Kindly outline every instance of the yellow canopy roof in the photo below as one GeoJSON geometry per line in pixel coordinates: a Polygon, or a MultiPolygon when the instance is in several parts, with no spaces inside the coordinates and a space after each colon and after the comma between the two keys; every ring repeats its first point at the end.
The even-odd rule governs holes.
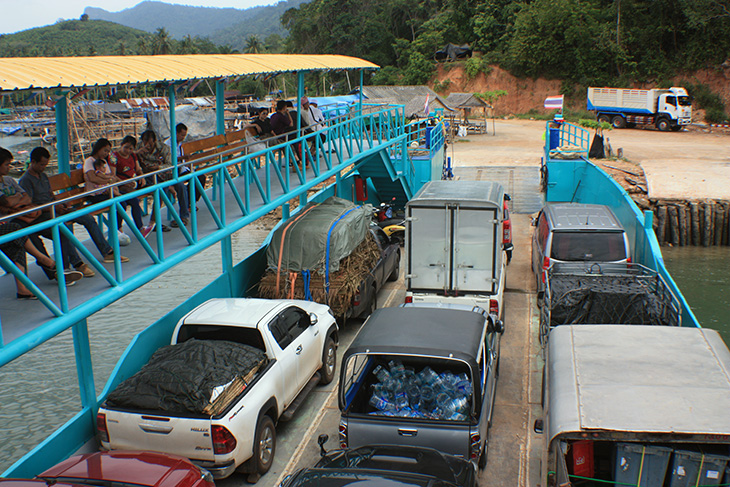
{"type": "Polygon", "coordinates": [[[0,91],[53,88],[75,88],[111,85],[168,82],[200,78],[213,78],[297,71],[310,71],[340,69],[379,69],[377,65],[361,59],[342,55],[235,54],[202,54],[196,55],[116,56],[37,58],[0,58],[0,91]]]}

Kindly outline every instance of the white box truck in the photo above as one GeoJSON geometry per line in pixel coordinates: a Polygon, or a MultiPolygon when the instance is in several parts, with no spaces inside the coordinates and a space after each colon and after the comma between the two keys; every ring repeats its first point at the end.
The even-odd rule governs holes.
{"type": "Polygon", "coordinates": [[[425,184],[421,189],[406,205],[406,236],[407,260],[406,283],[407,287],[406,302],[440,302],[478,306],[501,318],[503,311],[502,301],[507,261],[505,251],[512,249],[512,244],[503,244],[504,202],[504,191],[502,186],[495,182],[477,181],[432,181],[425,184]]]}
{"type": "Polygon", "coordinates": [[[691,99],[683,87],[673,87],[669,89],[652,89],[648,90],[599,87],[589,87],[587,93],[587,110],[595,112],[598,121],[609,122],[616,128],[634,127],[638,125],[653,125],[661,131],[679,131],[682,127],[691,123],[691,99]]]}

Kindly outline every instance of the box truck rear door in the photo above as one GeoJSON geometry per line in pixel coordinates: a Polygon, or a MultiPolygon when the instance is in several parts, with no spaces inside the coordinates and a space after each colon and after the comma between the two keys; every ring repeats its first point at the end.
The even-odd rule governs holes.
{"type": "Polygon", "coordinates": [[[443,290],[448,289],[448,270],[450,265],[449,254],[451,243],[450,218],[444,207],[427,207],[409,206],[409,225],[408,252],[410,283],[410,290],[443,290]]]}
{"type": "Polygon", "coordinates": [[[496,292],[495,258],[496,252],[495,246],[499,240],[497,232],[499,226],[496,209],[475,209],[460,207],[455,210],[454,217],[454,229],[453,248],[454,253],[452,274],[453,290],[460,292],[479,292],[492,294],[496,292]]]}

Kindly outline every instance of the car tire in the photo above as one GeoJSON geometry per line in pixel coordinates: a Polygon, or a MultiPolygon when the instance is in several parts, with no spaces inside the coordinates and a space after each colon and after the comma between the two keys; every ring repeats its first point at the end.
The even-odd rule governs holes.
{"type": "Polygon", "coordinates": [[[336,366],[336,344],[331,336],[326,339],[324,350],[323,348],[322,366],[320,370],[320,385],[326,385],[331,383],[335,376],[336,366]]]}
{"type": "Polygon", "coordinates": [[[270,416],[264,415],[259,418],[254,439],[254,455],[252,459],[254,462],[255,470],[261,475],[265,474],[272,466],[276,448],[276,431],[274,423],[270,416]]]}
{"type": "Polygon", "coordinates": [[[486,439],[479,457],[477,464],[479,470],[483,470],[486,468],[488,459],[488,447],[487,449],[489,434],[489,427],[487,430],[486,439]]]}
{"type": "Polygon", "coordinates": [[[664,118],[660,118],[656,123],[656,126],[659,131],[665,132],[670,130],[671,126],[670,121],[664,118]]]}
{"type": "Polygon", "coordinates": [[[398,253],[396,257],[396,264],[390,275],[389,275],[387,281],[392,282],[397,281],[399,277],[400,259],[400,254],[398,253]]]}

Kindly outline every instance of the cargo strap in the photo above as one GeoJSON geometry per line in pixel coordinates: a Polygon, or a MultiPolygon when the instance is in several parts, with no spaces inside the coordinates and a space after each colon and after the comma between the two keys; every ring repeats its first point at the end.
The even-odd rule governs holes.
{"type": "Polygon", "coordinates": [[[307,301],[312,301],[311,288],[310,290],[311,276],[311,270],[303,270],[302,273],[304,289],[304,299],[307,301]]]}
{"type": "Polygon", "coordinates": [[[285,239],[286,234],[289,228],[293,225],[307,213],[319,205],[314,205],[309,208],[305,210],[298,215],[289,222],[284,228],[282,233],[280,245],[279,256],[277,267],[276,278],[276,295],[279,296],[280,288],[280,277],[281,267],[283,255],[283,250],[285,239]]]}
{"type": "Polygon", "coordinates": [[[351,209],[341,215],[331,226],[328,232],[327,238],[326,249],[325,276],[325,291],[328,301],[329,295],[329,289],[330,281],[329,283],[330,251],[330,242],[332,233],[334,229],[338,222],[348,214],[353,211],[362,207],[358,206],[351,209]]]}

